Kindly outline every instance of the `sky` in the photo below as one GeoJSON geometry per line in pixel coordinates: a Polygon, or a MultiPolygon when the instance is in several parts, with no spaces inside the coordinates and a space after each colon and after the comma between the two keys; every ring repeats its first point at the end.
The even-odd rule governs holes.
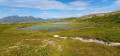
{"type": "Polygon", "coordinates": [[[23,16],[31,16],[43,18],[59,18],[74,17],[79,17],[85,15],[99,13],[103,13],[115,11],[120,9],[120,0],[0,0],[0,18],[4,18],[3,17],[16,15],[23,16]]]}

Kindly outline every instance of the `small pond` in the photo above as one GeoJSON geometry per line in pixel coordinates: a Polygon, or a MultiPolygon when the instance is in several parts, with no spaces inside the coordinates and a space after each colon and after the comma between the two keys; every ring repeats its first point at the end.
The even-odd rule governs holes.
{"type": "Polygon", "coordinates": [[[51,23],[54,24],[67,24],[72,22],[54,22],[56,23],[51,23]]]}
{"type": "Polygon", "coordinates": [[[50,29],[50,31],[55,31],[59,29],[73,29],[74,27],[75,26],[62,25],[57,25],[47,24],[43,24],[41,25],[36,25],[28,27],[23,28],[19,28],[19,30],[35,30],[33,31],[41,30],[50,29]]]}
{"type": "Polygon", "coordinates": [[[83,28],[88,28],[88,26],[80,26],[83,28]]]}

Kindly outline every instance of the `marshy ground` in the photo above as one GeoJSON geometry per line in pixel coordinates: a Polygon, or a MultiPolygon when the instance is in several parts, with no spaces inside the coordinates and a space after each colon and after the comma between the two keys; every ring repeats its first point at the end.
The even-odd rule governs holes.
{"type": "MultiPolygon", "coordinates": [[[[110,28],[96,27],[96,24],[91,22],[83,21],[85,22],[79,22],[69,21],[69,20],[66,22],[72,22],[70,23],[64,24],[60,24],[61,25],[74,26],[74,28],[66,29],[58,29],[55,31],[50,32],[49,33],[50,29],[38,30],[37,31],[31,30],[19,30],[19,28],[29,27],[30,26],[39,25],[48,24],[49,26],[54,25],[53,22],[39,23],[24,23],[4,24],[0,24],[0,55],[3,56],[120,56],[120,46],[114,46],[104,45],[99,43],[89,42],[84,42],[80,40],[75,40],[68,37],[72,37],[80,37],[86,39],[95,39],[103,41],[108,43],[113,42],[120,42],[120,32],[119,28],[110,28]],[[57,38],[53,36],[55,35],[64,36],[61,38],[57,38]],[[64,38],[64,37],[66,37],[68,38],[64,38]],[[85,26],[87,27],[82,27],[85,26]]],[[[58,22],[62,22],[65,20],[61,21],[63,20],[59,21],[55,21],[58,22]]],[[[58,25],[60,25],[59,24],[55,24],[58,25]]]]}

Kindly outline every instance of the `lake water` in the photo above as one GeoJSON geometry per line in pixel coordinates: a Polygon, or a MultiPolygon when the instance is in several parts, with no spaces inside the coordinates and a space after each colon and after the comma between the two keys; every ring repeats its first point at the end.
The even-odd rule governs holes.
{"type": "Polygon", "coordinates": [[[54,22],[56,23],[51,23],[54,24],[67,24],[72,22],[54,22]]]}
{"type": "Polygon", "coordinates": [[[80,26],[83,28],[88,28],[88,26],[80,26]]]}
{"type": "Polygon", "coordinates": [[[59,25],[47,24],[41,24],[43,25],[38,25],[27,27],[23,28],[19,28],[19,30],[35,30],[33,31],[41,30],[50,29],[50,31],[55,31],[59,29],[73,29],[75,27],[73,26],[63,25],[59,25]]]}

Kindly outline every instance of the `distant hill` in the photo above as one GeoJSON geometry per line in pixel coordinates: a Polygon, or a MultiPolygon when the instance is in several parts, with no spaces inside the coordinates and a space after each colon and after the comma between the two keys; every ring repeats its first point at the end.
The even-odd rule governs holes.
{"type": "MultiPolygon", "coordinates": [[[[120,10],[114,11],[113,12],[108,12],[108,13],[97,13],[97,14],[89,14],[89,15],[85,15],[80,17],[70,17],[70,18],[65,18],[63,20],[79,20],[79,19],[91,19],[96,17],[96,18],[99,18],[99,17],[104,17],[104,18],[106,19],[106,18],[109,18],[112,17],[112,18],[118,17],[119,18],[120,17],[120,10]],[[105,18],[105,17],[107,17],[105,18]]],[[[108,20],[109,20],[109,19],[108,20]]]]}
{"type": "Polygon", "coordinates": [[[114,27],[112,26],[119,27],[120,29],[120,13],[116,13],[116,11],[111,13],[106,14],[103,16],[95,16],[91,18],[86,19],[87,21],[91,21],[92,22],[97,23],[104,27],[114,27]]]}
{"type": "Polygon", "coordinates": [[[66,21],[64,20],[69,21],[74,21],[78,22],[85,21],[94,23],[98,26],[106,27],[110,28],[108,27],[116,27],[120,28],[120,10],[117,11],[105,13],[92,14],[83,16],[81,17],[76,17],[66,18],[62,20],[66,21]]]}
{"type": "Polygon", "coordinates": [[[64,20],[74,20],[77,19],[75,20],[80,19],[87,19],[95,17],[104,16],[109,16],[107,17],[118,14],[119,13],[120,15],[120,10],[115,11],[106,13],[99,13],[86,15],[79,17],[74,17],[68,18],[64,18],[64,20]]]}
{"type": "Polygon", "coordinates": [[[32,16],[19,16],[15,15],[17,16],[11,16],[5,17],[1,19],[0,18],[0,23],[18,23],[31,22],[44,22],[53,21],[57,19],[48,19],[36,18],[32,16]]]}

